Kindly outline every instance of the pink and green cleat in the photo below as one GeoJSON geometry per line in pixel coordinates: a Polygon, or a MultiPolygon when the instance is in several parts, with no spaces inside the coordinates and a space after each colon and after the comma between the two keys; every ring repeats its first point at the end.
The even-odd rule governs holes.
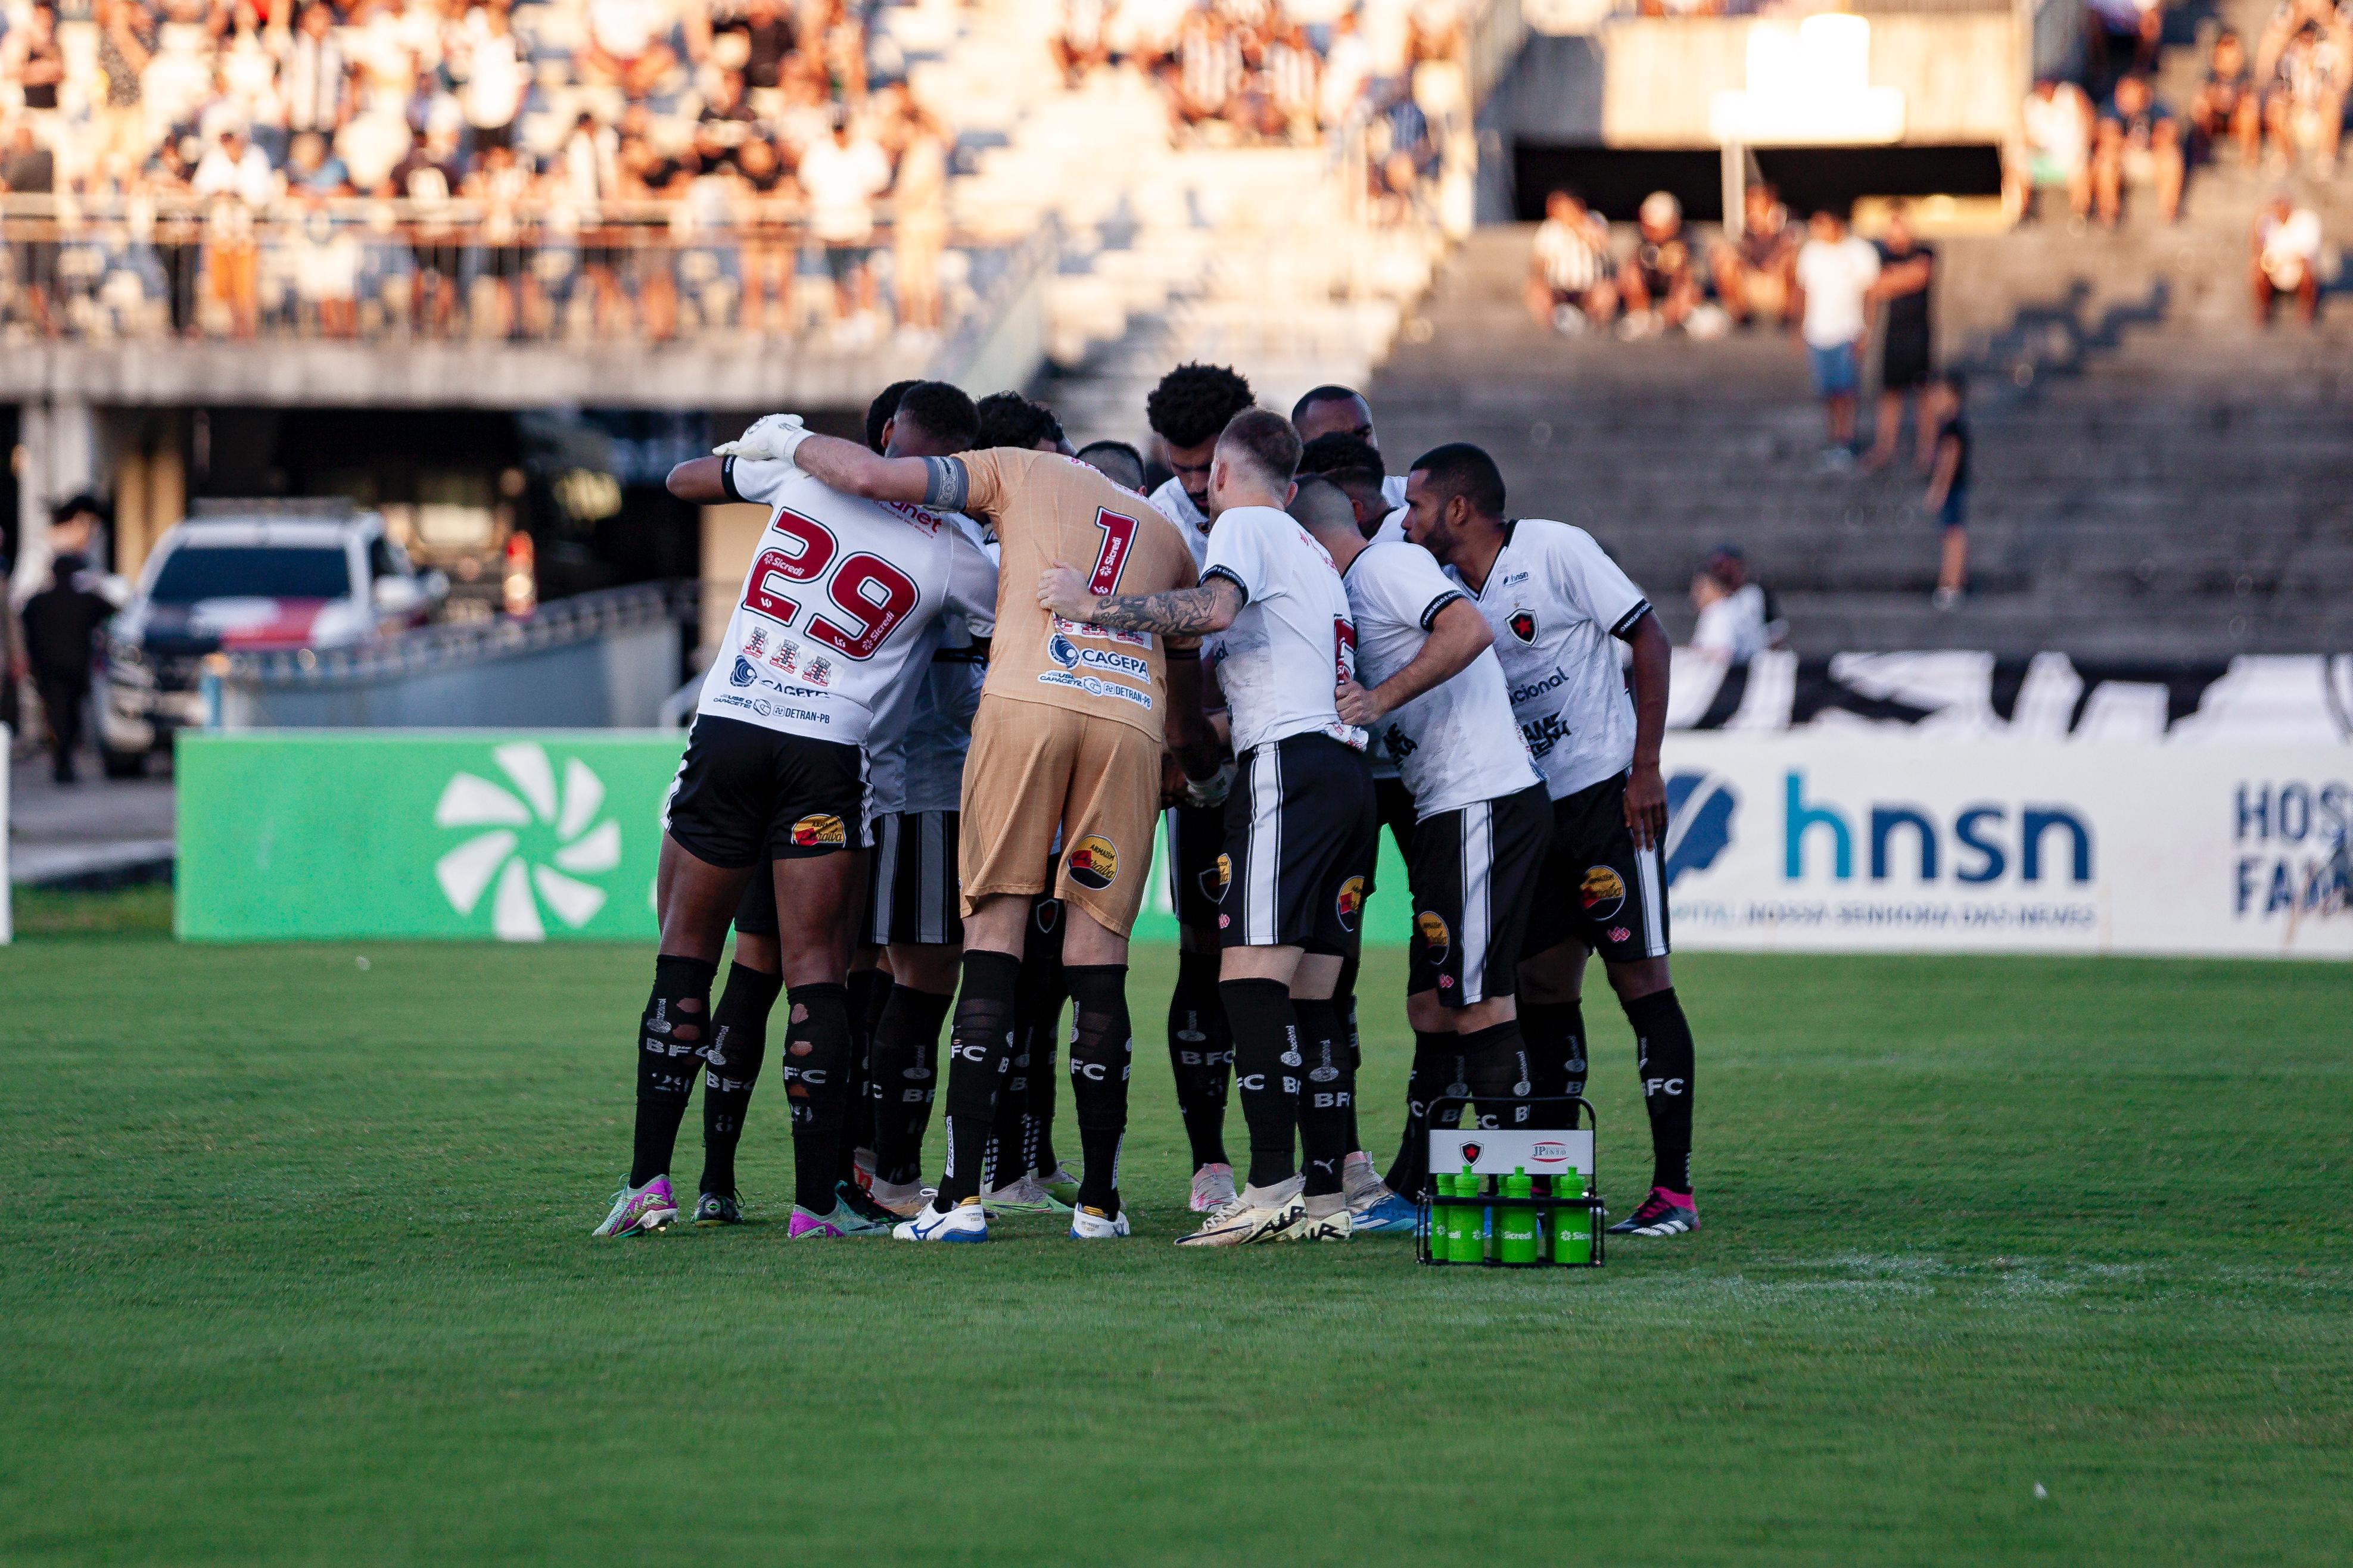
{"type": "Polygon", "coordinates": [[[678,1207],[667,1174],[654,1176],[642,1186],[633,1189],[625,1183],[614,1197],[613,1206],[606,1220],[591,1234],[597,1238],[619,1238],[656,1233],[674,1223],[678,1216],[678,1207]]]}

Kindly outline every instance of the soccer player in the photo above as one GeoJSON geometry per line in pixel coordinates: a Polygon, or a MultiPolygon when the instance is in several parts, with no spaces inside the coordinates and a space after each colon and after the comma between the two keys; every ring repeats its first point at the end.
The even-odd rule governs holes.
{"type": "Polygon", "coordinates": [[[1427,1108],[1463,1076],[1485,1116],[1512,1120],[1511,1100],[1532,1092],[1514,999],[1516,964],[1552,825],[1545,784],[1522,744],[1486,620],[1428,552],[1404,542],[1366,542],[1349,499],[1327,479],[1303,476],[1290,510],[1339,567],[1356,627],[1358,680],[1342,683],[1336,705],[1343,720],[1373,731],[1397,764],[1391,784],[1409,805],[1405,848],[1415,911],[1407,1011],[1416,1037],[1405,1136],[1379,1200],[1351,1217],[1357,1232],[1412,1231],[1417,1218],[1411,1201],[1427,1174],[1427,1108]]]}
{"type": "MultiPolygon", "coordinates": [[[[1167,1049],[1193,1171],[1188,1204],[1193,1212],[1208,1214],[1232,1202],[1236,1190],[1223,1131],[1233,1066],[1233,1041],[1219,996],[1219,944],[1216,921],[1227,828],[1226,795],[1232,775],[1223,769],[1206,789],[1191,791],[1165,812],[1171,903],[1179,929],[1178,971],[1166,1017],[1167,1049]]],[[[1174,476],[1151,494],[1152,503],[1177,523],[1199,569],[1206,560],[1209,532],[1209,480],[1218,438],[1232,418],[1254,405],[1249,383],[1229,367],[1188,363],[1167,372],[1146,400],[1147,423],[1161,444],[1174,476]]],[[[1212,697],[1212,722],[1224,722],[1212,697]]]]}
{"type": "MultiPolygon", "coordinates": [[[[797,1194],[788,1236],[838,1236],[879,1228],[839,1203],[837,1186],[851,1044],[846,992],[848,949],[864,875],[867,742],[874,716],[937,616],[954,612],[982,631],[994,618],[996,567],[968,538],[933,514],[859,502],[825,489],[786,461],[800,435],[797,420],[772,416],[713,455],[675,468],[668,487],[683,500],[760,500],[774,509],[702,693],[684,757],[666,803],[656,889],[661,935],[653,988],[638,1029],[638,1112],[631,1168],[596,1236],[630,1236],[669,1226],[678,1212],[667,1173],[697,1063],[710,1047],[710,992],[730,918],[760,862],[773,859],[782,976],[788,1013],[782,1068],[793,1112],[797,1194]]],[[[955,388],[930,383],[905,395],[895,420],[902,450],[946,453],[966,446],[978,424],[968,399],[955,388]]]]}
{"type": "Polygon", "coordinates": [[[1076,452],[1078,459],[1101,472],[1123,488],[1141,493],[1145,489],[1145,469],[1142,455],[1129,443],[1113,439],[1104,439],[1090,443],[1076,452]]]}
{"type": "Polygon", "coordinates": [[[1251,1154],[1246,1186],[1179,1244],[1237,1245],[1278,1238],[1345,1239],[1351,1227],[1342,1181],[1354,1088],[1344,1029],[1332,1001],[1340,969],[1359,943],[1358,913],[1375,845],[1374,803],[1363,731],[1340,719],[1335,693],[1353,676],[1355,635],[1346,595],[1329,556],[1286,512],[1301,444],[1282,416],[1254,409],[1236,415],[1214,447],[1208,497],[1215,518],[1200,586],[1152,595],[1105,594],[1082,574],[1059,564],[1039,581],[1039,600],[1062,616],[1116,629],[1161,636],[1209,636],[1240,764],[1219,887],[1219,994],[1232,1034],[1251,1154]],[[1294,1132],[1305,1156],[1303,1173],[1294,1160],[1294,1132]]]}
{"type": "MultiPolygon", "coordinates": [[[[1069,1067],[1084,1170],[1070,1235],[1087,1241],[1127,1235],[1117,1186],[1132,1048],[1125,995],[1126,947],[1150,859],[1163,749],[1173,744],[1198,775],[1215,771],[1210,738],[1200,714],[1198,652],[1190,636],[1171,640],[1050,616],[1020,591],[1005,593],[965,773],[960,862],[965,943],[963,981],[952,1026],[945,1165],[934,1202],[893,1232],[912,1241],[985,1241],[981,1155],[1016,1049],[1015,1005],[1025,933],[1036,900],[1050,890],[1062,903],[1064,974],[1074,1009],[1069,1067]]],[[[802,433],[790,453],[805,471],[843,493],[969,512],[993,521],[1009,581],[1029,585],[1059,559],[1087,561],[1086,582],[1110,593],[1127,586],[1153,593],[1192,586],[1195,567],[1174,524],[1092,468],[1052,453],[1003,448],[918,459],[880,458],[852,443],[802,433]]]]}
{"type": "Polygon", "coordinates": [[[1588,952],[1598,952],[1634,1033],[1655,1160],[1651,1194],[1612,1233],[1664,1237],[1698,1228],[1690,1174],[1694,1044],[1672,982],[1661,845],[1668,816],[1659,760],[1668,694],[1669,645],[1646,598],[1583,530],[1551,521],[1504,518],[1505,488],[1493,460],[1479,447],[1457,442],[1418,458],[1409,476],[1407,532],[1470,592],[1493,633],[1518,724],[1553,804],[1553,833],[1519,969],[1521,1029],[1538,1070],[1538,1093],[1581,1093],[1586,1073],[1580,989],[1588,952]],[[1612,639],[1631,647],[1631,701],[1612,639]]]}
{"type": "MultiPolygon", "coordinates": [[[[1356,389],[1328,384],[1311,389],[1293,405],[1291,420],[1303,443],[1311,443],[1326,435],[1346,435],[1361,440],[1377,455],[1378,442],[1369,402],[1356,389]]],[[[1381,485],[1390,511],[1404,506],[1405,478],[1385,475],[1381,485]]]]}

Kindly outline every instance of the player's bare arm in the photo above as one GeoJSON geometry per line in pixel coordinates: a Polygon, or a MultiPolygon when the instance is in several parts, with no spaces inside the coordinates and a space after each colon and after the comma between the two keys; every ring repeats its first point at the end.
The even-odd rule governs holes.
{"type": "Polygon", "coordinates": [[[1369,691],[1352,679],[1343,682],[1336,689],[1335,702],[1341,718],[1352,725],[1367,726],[1461,672],[1493,645],[1493,633],[1483,617],[1469,600],[1458,597],[1445,604],[1430,625],[1429,637],[1411,661],[1369,691]]]}
{"type": "Polygon", "coordinates": [[[963,465],[952,458],[885,458],[857,443],[835,437],[812,435],[801,438],[790,458],[803,471],[839,492],[874,500],[955,510],[965,510],[968,491],[968,476],[963,465]]]}
{"type": "Polygon", "coordinates": [[[1037,595],[1039,605],[1071,619],[1099,626],[1172,637],[1195,637],[1222,631],[1229,626],[1244,604],[1241,589],[1228,578],[1219,577],[1198,586],[1148,595],[1099,596],[1087,591],[1083,576],[1068,565],[1059,563],[1041,574],[1037,595]]]}
{"type": "Polygon", "coordinates": [[[667,477],[666,487],[670,494],[682,500],[698,503],[717,503],[727,500],[724,482],[724,459],[717,455],[688,459],[675,466],[667,477]]]}
{"type": "Polygon", "coordinates": [[[1624,795],[1625,820],[1637,847],[1645,849],[1664,837],[1667,822],[1666,794],[1661,770],[1661,752],[1668,701],[1671,657],[1670,644],[1654,614],[1646,613],[1620,636],[1632,648],[1632,691],[1636,714],[1636,735],[1629,780],[1624,795]]]}

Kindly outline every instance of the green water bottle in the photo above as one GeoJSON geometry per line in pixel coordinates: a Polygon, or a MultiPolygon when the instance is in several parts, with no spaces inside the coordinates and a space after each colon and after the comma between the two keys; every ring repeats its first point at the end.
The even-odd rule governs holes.
{"type": "Polygon", "coordinates": [[[1435,1194],[1430,1211],[1426,1240],[1428,1260],[1435,1265],[1451,1262],[1449,1232],[1453,1207],[1449,1201],[1455,1192],[1451,1174],[1438,1173],[1430,1177],[1435,1194]]]}
{"type": "MultiPolygon", "coordinates": [[[[1551,1211],[1555,1263],[1563,1266],[1586,1266],[1591,1262],[1593,1211],[1580,1206],[1561,1206],[1551,1211]]],[[[1556,1191],[1570,1197],[1584,1195],[1585,1185],[1581,1173],[1569,1172],[1555,1178],[1556,1191]]]]}
{"type": "Polygon", "coordinates": [[[1483,1262],[1482,1210],[1475,1204],[1460,1201],[1478,1196],[1478,1176],[1467,1167],[1455,1180],[1455,1194],[1458,1201],[1451,1212],[1448,1246],[1450,1262],[1475,1264],[1483,1262]]]}
{"type": "MultiPolygon", "coordinates": [[[[1504,1264],[1534,1264],[1537,1258],[1536,1211],[1532,1207],[1513,1205],[1497,1209],[1498,1239],[1496,1255],[1504,1264]]],[[[1502,1181],[1502,1196],[1525,1199],[1533,1196],[1533,1182],[1523,1167],[1515,1167],[1514,1172],[1502,1181]]]]}

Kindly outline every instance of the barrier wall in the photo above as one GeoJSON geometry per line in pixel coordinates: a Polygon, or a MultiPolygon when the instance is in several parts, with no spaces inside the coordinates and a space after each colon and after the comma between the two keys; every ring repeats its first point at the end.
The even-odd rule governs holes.
{"type": "MultiPolygon", "coordinates": [[[[2256,748],[2088,742],[1936,741],[1895,734],[1673,734],[1666,752],[1672,820],[1665,861],[1672,937],[1678,949],[2186,953],[2353,958],[2353,881],[2344,842],[2353,814],[2353,748],[2323,744],[2256,748]]],[[[278,732],[184,735],[179,751],[178,932],[204,941],[349,938],[649,940],[660,806],[682,748],[676,732],[278,732]]],[[[1367,942],[1402,945],[1411,917],[1402,865],[1385,837],[1377,894],[1363,908],[1367,942]]],[[[1173,941],[1165,865],[1122,855],[1150,880],[1138,941],[1173,941]]]]}

